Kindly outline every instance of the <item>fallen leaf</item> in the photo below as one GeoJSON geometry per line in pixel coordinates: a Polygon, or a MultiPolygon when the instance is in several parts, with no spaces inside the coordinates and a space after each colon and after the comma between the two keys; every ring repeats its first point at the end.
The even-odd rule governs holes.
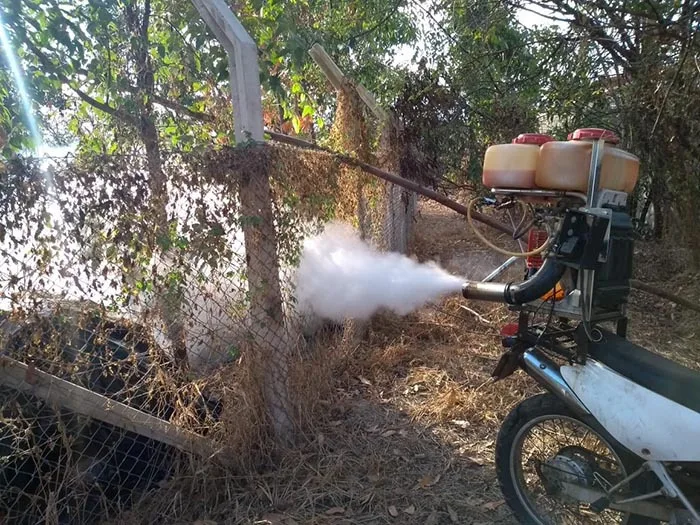
{"type": "Polygon", "coordinates": [[[454,509],[450,506],[448,504],[447,508],[450,518],[450,520],[454,523],[458,523],[458,515],[454,509]]]}
{"type": "Polygon", "coordinates": [[[413,488],[415,489],[432,487],[438,483],[441,478],[441,474],[434,476],[430,475],[426,475],[422,478],[419,481],[413,488]]]}
{"type": "Polygon", "coordinates": [[[319,445],[323,445],[323,444],[325,441],[325,437],[323,434],[319,433],[317,437],[317,441],[319,445]]]}
{"type": "Polygon", "coordinates": [[[437,512],[436,511],[432,511],[430,515],[425,519],[424,525],[437,525],[439,520],[439,517],[437,512]]]}
{"type": "Polygon", "coordinates": [[[368,479],[370,482],[375,483],[381,480],[382,479],[380,475],[376,474],[370,474],[369,476],[368,474],[368,479]]]}
{"type": "MultiPolygon", "coordinates": [[[[208,520],[198,520],[194,522],[193,525],[217,525],[217,523],[216,521],[208,520]]],[[[263,519],[266,519],[264,516],[263,519]]]]}
{"type": "Polygon", "coordinates": [[[404,429],[403,429],[399,431],[399,435],[402,437],[407,437],[408,435],[408,431],[404,429]]]}
{"type": "Polygon", "coordinates": [[[342,425],[343,421],[341,420],[338,420],[330,422],[330,426],[335,427],[342,425]]]}
{"type": "Polygon", "coordinates": [[[368,386],[371,386],[372,384],[368,379],[363,377],[364,376],[358,376],[359,381],[364,384],[368,386]]]}
{"type": "Polygon", "coordinates": [[[410,463],[409,459],[401,453],[401,451],[397,448],[395,448],[391,450],[391,452],[393,455],[398,457],[402,459],[407,463],[410,463]]]}
{"type": "Polygon", "coordinates": [[[388,507],[388,512],[392,517],[396,517],[400,514],[399,513],[396,507],[392,505],[388,507]]]}
{"type": "Polygon", "coordinates": [[[478,467],[483,467],[485,463],[478,458],[476,458],[471,456],[467,456],[467,458],[471,464],[475,465],[478,467]]]}
{"type": "Polygon", "coordinates": [[[411,515],[415,514],[416,510],[416,509],[414,505],[410,505],[410,506],[404,509],[404,513],[411,515]]]}
{"type": "Polygon", "coordinates": [[[426,475],[418,481],[418,483],[414,486],[414,490],[416,489],[423,488],[427,487],[430,482],[433,478],[429,475],[426,475]]]}
{"type": "Polygon", "coordinates": [[[503,500],[499,500],[497,501],[489,502],[483,505],[483,508],[487,510],[494,510],[496,509],[505,503],[505,501],[503,500]]]}
{"type": "Polygon", "coordinates": [[[468,496],[466,500],[466,504],[471,507],[481,506],[484,502],[485,501],[481,498],[473,496],[468,496]]]}
{"type": "Polygon", "coordinates": [[[395,430],[387,430],[380,435],[383,437],[390,437],[397,433],[396,432],[395,430]]]}
{"type": "Polygon", "coordinates": [[[461,428],[464,429],[468,428],[470,425],[469,421],[465,420],[452,420],[451,422],[452,424],[461,428]]]}
{"type": "Polygon", "coordinates": [[[366,431],[370,433],[375,433],[379,431],[379,425],[374,425],[371,427],[367,428],[367,430],[366,431]]]}
{"type": "Polygon", "coordinates": [[[332,507],[334,508],[329,509],[324,513],[327,515],[338,515],[346,513],[344,507],[332,507]]]}

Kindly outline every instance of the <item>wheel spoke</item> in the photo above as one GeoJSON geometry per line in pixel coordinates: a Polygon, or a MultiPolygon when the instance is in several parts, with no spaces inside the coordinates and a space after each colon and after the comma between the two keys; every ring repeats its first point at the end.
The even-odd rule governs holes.
{"type": "Polygon", "coordinates": [[[532,516],[543,525],[625,524],[628,516],[615,511],[607,510],[599,514],[594,513],[588,509],[587,505],[568,500],[559,493],[565,483],[574,483],[589,487],[604,488],[604,484],[608,484],[625,476],[624,467],[610,445],[593,429],[581,422],[566,416],[551,415],[538,418],[522,429],[514,446],[518,452],[515,457],[514,476],[522,499],[532,516]]]}

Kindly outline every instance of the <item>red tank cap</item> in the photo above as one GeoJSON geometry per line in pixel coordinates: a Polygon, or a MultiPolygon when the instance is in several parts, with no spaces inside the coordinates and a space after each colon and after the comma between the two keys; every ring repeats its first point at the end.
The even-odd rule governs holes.
{"type": "Polygon", "coordinates": [[[596,140],[604,138],[606,143],[617,144],[621,141],[614,132],[599,128],[580,128],[569,134],[567,138],[569,140],[596,140]]]}
{"type": "Polygon", "coordinates": [[[539,146],[547,142],[554,141],[555,139],[549,135],[536,133],[524,133],[519,135],[511,141],[514,144],[522,144],[537,145],[539,146]]]}

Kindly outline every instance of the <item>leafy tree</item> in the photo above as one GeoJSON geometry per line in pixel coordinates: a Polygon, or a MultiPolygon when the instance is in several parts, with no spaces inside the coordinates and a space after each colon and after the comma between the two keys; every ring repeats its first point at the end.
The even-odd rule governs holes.
{"type": "Polygon", "coordinates": [[[698,245],[695,224],[700,217],[695,203],[700,195],[697,165],[700,143],[697,139],[699,117],[696,100],[700,90],[698,60],[700,49],[697,33],[700,26],[699,7],[693,2],[645,2],[557,0],[539,0],[519,5],[558,22],[564,27],[556,33],[567,45],[568,53],[562,57],[549,77],[545,97],[550,113],[571,128],[582,125],[602,125],[620,132],[625,145],[642,159],[643,177],[639,186],[642,199],[640,216],[644,216],[652,202],[655,210],[655,235],[662,236],[673,205],[678,216],[688,219],[676,224],[693,247],[698,245]]]}
{"type": "MultiPolygon", "coordinates": [[[[164,147],[186,150],[231,142],[232,117],[227,94],[227,58],[191,4],[166,0],[80,0],[70,3],[53,0],[2,0],[7,29],[24,67],[38,108],[51,111],[66,123],[70,132],[78,139],[78,153],[85,155],[144,155],[147,162],[147,196],[156,227],[142,239],[145,252],[172,250],[174,226],[168,212],[167,178],[164,169],[164,147]]],[[[388,7],[379,2],[345,2],[328,4],[312,1],[250,1],[233,6],[259,44],[267,108],[276,109],[278,122],[291,121],[296,132],[312,132],[322,124],[327,111],[334,99],[306,51],[317,40],[343,56],[353,56],[352,63],[374,88],[381,73],[383,52],[394,44],[407,42],[413,35],[409,21],[400,11],[401,2],[388,7]]],[[[183,327],[173,318],[168,323],[178,356],[185,357],[183,327]]],[[[0,80],[0,95],[10,96],[11,81],[4,70],[0,80]]],[[[182,291],[168,278],[169,299],[178,302],[182,291]]],[[[11,112],[3,118],[8,123],[17,119],[11,112]]],[[[175,312],[171,306],[162,310],[175,312]]]]}
{"type": "Polygon", "coordinates": [[[536,130],[538,126],[537,104],[541,82],[541,67],[529,46],[529,35],[517,27],[513,16],[505,9],[497,5],[468,0],[432,1],[419,8],[416,14],[428,18],[430,27],[425,35],[432,61],[422,60],[415,72],[408,74],[404,90],[396,105],[404,121],[407,139],[421,152],[439,179],[449,178],[454,182],[480,178],[483,155],[487,146],[496,142],[509,141],[519,133],[536,130]]]}

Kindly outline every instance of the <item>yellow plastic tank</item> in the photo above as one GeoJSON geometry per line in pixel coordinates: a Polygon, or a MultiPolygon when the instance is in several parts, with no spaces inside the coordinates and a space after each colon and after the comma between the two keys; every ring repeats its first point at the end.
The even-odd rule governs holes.
{"type": "Polygon", "coordinates": [[[540,147],[550,141],[554,141],[553,137],[546,135],[534,133],[524,133],[513,139],[512,144],[498,144],[489,147],[485,153],[482,179],[485,186],[492,188],[506,188],[529,189],[535,188],[535,179],[540,147]]]}
{"type": "Polygon", "coordinates": [[[617,147],[619,139],[612,131],[596,128],[581,128],[570,134],[567,141],[549,141],[541,146],[535,180],[536,186],[542,189],[587,192],[590,166],[593,144],[601,138],[605,139],[605,147],[601,171],[600,188],[631,193],[636,185],[639,175],[639,160],[636,156],[617,147]]]}

